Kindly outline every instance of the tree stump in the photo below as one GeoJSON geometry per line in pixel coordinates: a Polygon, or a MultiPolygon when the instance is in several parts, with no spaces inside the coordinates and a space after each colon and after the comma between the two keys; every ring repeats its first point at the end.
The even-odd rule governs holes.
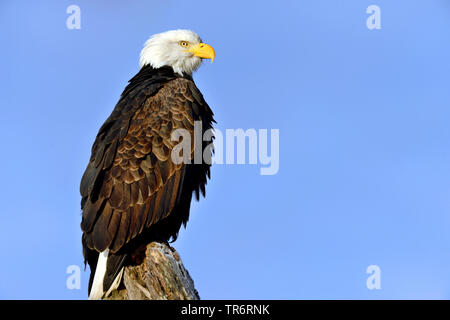
{"type": "Polygon", "coordinates": [[[163,243],[153,242],[147,245],[143,262],[139,265],[125,267],[121,283],[117,289],[111,292],[109,296],[104,298],[104,300],[199,300],[200,298],[192,280],[187,270],[185,269],[180,257],[175,249],[163,243]]]}

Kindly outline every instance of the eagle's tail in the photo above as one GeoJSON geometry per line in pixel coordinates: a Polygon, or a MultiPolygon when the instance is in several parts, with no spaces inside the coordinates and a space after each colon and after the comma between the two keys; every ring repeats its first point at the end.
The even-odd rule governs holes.
{"type": "Polygon", "coordinates": [[[127,258],[127,254],[118,255],[116,254],[109,254],[109,248],[99,254],[95,272],[89,294],[89,300],[96,300],[101,299],[107,296],[115,289],[119,286],[122,277],[124,265],[127,258]]]}

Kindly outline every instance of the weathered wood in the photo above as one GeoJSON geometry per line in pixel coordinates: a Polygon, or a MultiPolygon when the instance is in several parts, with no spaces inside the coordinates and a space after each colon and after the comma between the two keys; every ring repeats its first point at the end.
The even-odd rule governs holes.
{"type": "Polygon", "coordinates": [[[200,299],[199,295],[189,274],[175,249],[163,243],[153,242],[147,245],[144,261],[139,265],[135,266],[127,266],[124,271],[122,281],[118,289],[113,291],[105,300],[196,300],[200,299]]]}

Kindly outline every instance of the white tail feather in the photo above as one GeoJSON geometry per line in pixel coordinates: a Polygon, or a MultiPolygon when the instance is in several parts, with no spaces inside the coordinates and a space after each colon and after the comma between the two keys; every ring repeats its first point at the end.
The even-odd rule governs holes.
{"type": "Polygon", "coordinates": [[[94,278],[89,297],[89,300],[97,300],[102,298],[104,294],[103,287],[103,282],[106,271],[108,254],[110,249],[106,249],[106,250],[100,253],[99,256],[95,272],[94,278]]]}
{"type": "Polygon", "coordinates": [[[124,272],[124,268],[122,267],[119,273],[116,277],[110,288],[108,290],[104,296],[107,297],[112,293],[112,291],[118,288],[122,279],[123,274],[124,272]]]}

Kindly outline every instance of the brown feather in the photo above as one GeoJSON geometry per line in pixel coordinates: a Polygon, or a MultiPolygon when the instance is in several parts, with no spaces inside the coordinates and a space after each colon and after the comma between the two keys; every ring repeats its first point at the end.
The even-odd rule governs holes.
{"type": "Polygon", "coordinates": [[[120,222],[117,233],[112,244],[110,248],[111,248],[112,253],[114,253],[118,251],[125,243],[127,239],[130,220],[130,216],[128,211],[121,211],[120,213],[121,217],[120,222]]]}
{"type": "Polygon", "coordinates": [[[139,216],[136,228],[138,230],[138,234],[140,234],[144,228],[147,220],[150,216],[149,212],[150,204],[150,202],[148,198],[147,201],[142,205],[140,205],[139,216]]]}
{"type": "Polygon", "coordinates": [[[171,192],[171,195],[169,203],[170,203],[168,213],[170,213],[174,207],[178,197],[178,191],[180,187],[181,174],[181,170],[177,170],[173,176],[172,175],[173,183],[173,188],[171,192]]]}
{"type": "Polygon", "coordinates": [[[131,197],[130,202],[131,200],[131,205],[134,205],[138,203],[139,199],[140,191],[139,187],[139,183],[137,182],[133,182],[135,183],[130,184],[131,193],[131,197]]]}
{"type": "Polygon", "coordinates": [[[158,192],[156,194],[155,202],[155,206],[153,214],[152,224],[158,221],[162,216],[164,212],[164,204],[162,201],[162,200],[164,197],[164,190],[158,190],[158,192]]]}
{"type": "Polygon", "coordinates": [[[109,236],[111,239],[111,241],[114,240],[116,234],[120,224],[121,219],[121,215],[119,211],[113,210],[110,221],[109,223],[107,233],[108,231],[109,236]]]}
{"type": "Polygon", "coordinates": [[[111,195],[113,187],[113,182],[111,179],[108,181],[104,181],[103,185],[101,187],[99,195],[100,198],[109,198],[111,195]]]}
{"type": "Polygon", "coordinates": [[[130,205],[131,201],[131,194],[130,185],[126,183],[123,183],[123,189],[122,200],[120,206],[117,208],[120,210],[124,210],[124,211],[128,209],[130,205]]]}
{"type": "Polygon", "coordinates": [[[129,230],[129,238],[132,239],[137,235],[140,227],[139,223],[141,206],[137,205],[130,207],[130,211],[131,217],[129,230]]]}
{"type": "Polygon", "coordinates": [[[139,185],[139,188],[142,196],[145,202],[145,200],[149,195],[149,178],[147,175],[146,178],[142,179],[138,181],[139,185]]]}
{"type": "Polygon", "coordinates": [[[123,183],[119,182],[116,182],[113,187],[111,195],[109,199],[109,201],[110,205],[114,208],[118,208],[120,205],[122,200],[123,190],[123,183]]]}
{"type": "Polygon", "coordinates": [[[108,231],[108,227],[111,217],[113,210],[107,203],[102,212],[99,216],[96,222],[92,233],[94,237],[94,247],[97,251],[101,252],[108,248],[111,243],[112,239],[111,235],[108,231]]]}
{"type": "Polygon", "coordinates": [[[102,199],[97,199],[97,201],[93,203],[88,199],[86,202],[83,213],[81,227],[84,232],[90,232],[92,228],[97,217],[101,211],[101,209],[105,202],[104,199],[100,198],[102,199]]]}
{"type": "MultiPolygon", "coordinates": [[[[92,250],[102,251],[109,247],[114,254],[128,242],[143,232],[145,228],[169,217],[178,203],[182,202],[182,214],[188,214],[190,195],[181,197],[185,180],[186,165],[174,165],[170,156],[173,147],[179,142],[171,141],[170,136],[174,129],[187,129],[193,134],[194,120],[204,117],[204,123],[213,122],[212,113],[200,93],[191,80],[178,78],[163,84],[151,84],[138,88],[126,88],[123,97],[131,96],[134,98],[121,98],[116,108],[100,130],[92,150],[91,162],[86,171],[80,188],[83,196],[83,216],[82,227],[86,244],[92,250]],[[205,110],[211,113],[205,116],[205,110]],[[91,201],[90,195],[97,201],[91,201]]],[[[189,170],[195,175],[206,175],[192,180],[191,173],[186,175],[192,185],[189,190],[203,193],[209,166],[193,167],[189,170]]],[[[193,140],[190,152],[194,151],[193,140]]],[[[188,217],[182,217],[184,224],[188,217]]],[[[202,130],[209,129],[207,124],[202,130]]]]}

